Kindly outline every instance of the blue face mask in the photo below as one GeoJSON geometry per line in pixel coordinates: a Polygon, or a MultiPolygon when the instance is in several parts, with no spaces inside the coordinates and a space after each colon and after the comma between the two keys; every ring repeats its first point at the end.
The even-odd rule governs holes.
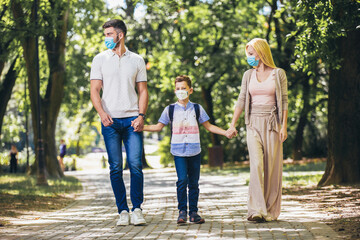
{"type": "Polygon", "coordinates": [[[115,48],[117,43],[114,42],[113,37],[105,37],[105,42],[104,42],[106,47],[109,49],[111,49],[111,50],[115,48]]]}
{"type": "Polygon", "coordinates": [[[255,60],[255,56],[248,56],[247,59],[247,61],[249,65],[254,67],[255,65],[255,67],[258,66],[259,62],[259,60],[255,60]]]}

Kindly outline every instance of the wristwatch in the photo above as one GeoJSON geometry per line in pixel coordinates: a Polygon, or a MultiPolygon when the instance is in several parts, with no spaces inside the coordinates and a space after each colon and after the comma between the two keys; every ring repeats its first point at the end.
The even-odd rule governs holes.
{"type": "Polygon", "coordinates": [[[142,113],[139,113],[139,116],[142,116],[145,121],[146,115],[142,113]]]}

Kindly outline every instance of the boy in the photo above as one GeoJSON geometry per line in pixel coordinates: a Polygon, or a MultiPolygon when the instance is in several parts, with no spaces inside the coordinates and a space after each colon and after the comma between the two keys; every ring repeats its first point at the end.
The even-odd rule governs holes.
{"type": "Polygon", "coordinates": [[[209,117],[201,106],[190,101],[188,96],[194,92],[191,86],[191,81],[189,77],[185,75],[179,75],[175,81],[175,93],[178,99],[176,103],[166,107],[156,125],[144,125],[144,131],[159,132],[166,125],[171,123],[171,129],[172,133],[171,140],[171,152],[174,157],[175,165],[178,178],[177,185],[177,194],[179,214],[177,223],[182,224],[187,222],[187,187],[189,190],[189,212],[190,222],[200,224],[206,221],[197,214],[198,208],[199,189],[200,165],[201,160],[200,153],[200,138],[198,122],[202,124],[208,131],[225,136],[226,131],[216,126],[209,123],[209,117]]]}

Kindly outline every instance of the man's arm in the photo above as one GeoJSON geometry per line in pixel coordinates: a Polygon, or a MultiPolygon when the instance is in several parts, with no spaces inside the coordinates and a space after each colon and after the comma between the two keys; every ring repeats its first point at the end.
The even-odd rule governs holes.
{"type": "Polygon", "coordinates": [[[90,83],[90,97],[94,107],[98,113],[101,119],[102,124],[106,127],[107,127],[113,124],[113,121],[110,115],[105,112],[102,106],[101,102],[100,91],[102,87],[102,80],[91,80],[90,83]]]}
{"type": "MultiPolygon", "coordinates": [[[[148,105],[148,95],[147,82],[145,81],[141,82],[137,82],[136,85],[139,96],[139,113],[144,114],[146,114],[147,109],[148,105]]],[[[136,132],[140,132],[143,131],[144,123],[144,118],[141,116],[140,116],[134,120],[132,126],[134,127],[134,131],[136,132]]]]}

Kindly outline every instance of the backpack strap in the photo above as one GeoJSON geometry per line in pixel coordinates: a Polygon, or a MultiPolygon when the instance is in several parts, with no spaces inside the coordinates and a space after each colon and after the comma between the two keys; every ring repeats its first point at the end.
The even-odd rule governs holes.
{"type": "Polygon", "coordinates": [[[173,120],[174,112],[175,104],[170,104],[169,106],[169,110],[168,114],[169,112],[170,125],[171,137],[172,135],[173,120]]]}
{"type": "Polygon", "coordinates": [[[199,125],[200,110],[199,104],[195,103],[194,104],[195,112],[196,114],[196,118],[199,125]]]}

